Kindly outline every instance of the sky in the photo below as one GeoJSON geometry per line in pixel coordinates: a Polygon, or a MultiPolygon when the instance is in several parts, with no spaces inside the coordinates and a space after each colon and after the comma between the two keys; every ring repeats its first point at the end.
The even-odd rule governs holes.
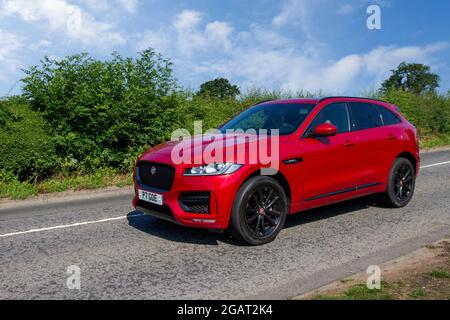
{"type": "Polygon", "coordinates": [[[450,90],[450,18],[450,1],[442,0],[199,0],[0,0],[0,96],[20,93],[23,69],[35,65],[45,56],[57,59],[77,53],[86,52],[97,59],[108,59],[114,50],[125,56],[136,57],[138,52],[150,47],[172,61],[175,76],[181,86],[196,90],[202,82],[224,76],[245,91],[254,87],[289,90],[293,92],[304,90],[316,93],[359,95],[375,90],[401,61],[429,64],[433,71],[441,76],[441,93],[450,90]],[[366,11],[371,4],[379,6],[381,14],[381,29],[367,28],[367,19],[372,15],[366,11]]]}

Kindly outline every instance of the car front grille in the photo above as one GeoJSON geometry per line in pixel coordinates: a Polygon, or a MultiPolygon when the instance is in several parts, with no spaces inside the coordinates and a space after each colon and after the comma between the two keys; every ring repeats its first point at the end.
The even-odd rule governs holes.
{"type": "Polygon", "coordinates": [[[204,213],[206,214],[210,212],[210,192],[188,192],[180,195],[178,200],[181,207],[185,212],[196,213],[204,213]]]}
{"type": "Polygon", "coordinates": [[[147,162],[142,162],[137,164],[138,176],[139,182],[143,185],[148,187],[153,188],[164,191],[170,191],[173,184],[175,173],[175,168],[169,165],[147,162]]]}

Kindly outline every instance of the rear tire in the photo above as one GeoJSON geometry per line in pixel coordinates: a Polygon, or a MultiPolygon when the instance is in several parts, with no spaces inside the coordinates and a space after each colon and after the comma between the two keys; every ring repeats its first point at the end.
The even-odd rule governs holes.
{"type": "Polygon", "coordinates": [[[289,207],[289,203],[285,193],[282,187],[275,179],[265,176],[257,176],[249,180],[243,184],[236,195],[232,209],[230,225],[228,231],[234,238],[248,245],[261,245],[273,241],[284,226],[289,207]]]}
{"type": "Polygon", "coordinates": [[[408,159],[400,157],[396,159],[391,169],[387,186],[386,192],[383,194],[381,196],[382,203],[387,206],[393,208],[400,208],[405,206],[409,203],[412,198],[414,192],[415,186],[415,177],[416,179],[415,169],[412,164],[408,159]]]}

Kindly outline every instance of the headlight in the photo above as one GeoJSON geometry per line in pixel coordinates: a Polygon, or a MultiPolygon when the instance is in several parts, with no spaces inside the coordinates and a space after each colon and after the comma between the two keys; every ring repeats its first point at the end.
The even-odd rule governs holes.
{"type": "Polygon", "coordinates": [[[186,176],[210,176],[219,175],[230,174],[235,172],[243,166],[239,164],[229,163],[210,163],[210,164],[202,166],[195,167],[187,169],[183,175],[186,176]]]}

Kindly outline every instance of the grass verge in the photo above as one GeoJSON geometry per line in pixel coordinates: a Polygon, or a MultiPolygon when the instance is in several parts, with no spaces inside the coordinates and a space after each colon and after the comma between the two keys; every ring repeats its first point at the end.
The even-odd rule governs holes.
{"type": "Polygon", "coordinates": [[[446,146],[450,145],[450,135],[437,134],[435,135],[430,135],[421,137],[420,141],[420,145],[421,149],[430,149],[438,147],[446,146]]]}
{"type": "Polygon", "coordinates": [[[347,278],[326,287],[306,296],[300,299],[323,300],[450,300],[450,242],[445,240],[434,246],[429,246],[419,255],[414,258],[404,260],[400,260],[389,266],[383,268],[382,275],[381,289],[369,289],[364,281],[362,281],[363,275],[347,278]]]}
{"type": "Polygon", "coordinates": [[[133,183],[132,174],[125,174],[109,169],[104,169],[92,174],[61,175],[41,182],[20,182],[14,179],[7,181],[0,181],[0,198],[19,199],[25,199],[35,195],[60,192],[71,190],[98,189],[113,186],[122,187],[134,184],[133,183]]]}

